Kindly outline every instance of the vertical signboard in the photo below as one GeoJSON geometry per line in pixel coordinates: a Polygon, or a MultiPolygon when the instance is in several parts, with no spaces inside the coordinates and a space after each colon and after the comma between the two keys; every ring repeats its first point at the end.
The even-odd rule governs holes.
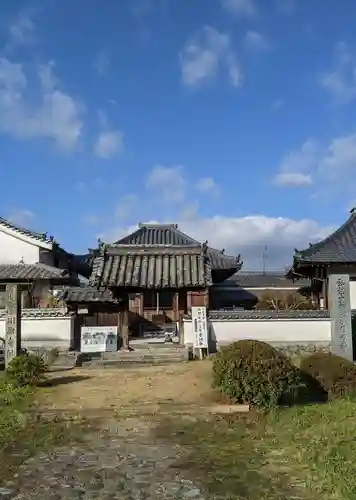
{"type": "Polygon", "coordinates": [[[12,359],[16,356],[19,349],[20,349],[21,337],[21,307],[20,286],[15,283],[10,283],[6,285],[6,315],[5,338],[5,368],[7,368],[12,359]]]}
{"type": "Polygon", "coordinates": [[[208,331],[207,314],[206,307],[197,307],[193,306],[191,310],[192,312],[192,324],[194,335],[194,348],[204,349],[208,349],[208,331]]]}
{"type": "Polygon", "coordinates": [[[329,306],[331,318],[333,320],[332,329],[332,352],[353,362],[352,328],[351,317],[350,284],[349,281],[349,275],[345,274],[331,274],[328,279],[328,288],[329,306]]]}

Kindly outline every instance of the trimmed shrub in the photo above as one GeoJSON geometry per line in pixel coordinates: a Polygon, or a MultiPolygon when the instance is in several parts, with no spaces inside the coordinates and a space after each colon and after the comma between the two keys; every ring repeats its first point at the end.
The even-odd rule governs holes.
{"type": "Polygon", "coordinates": [[[7,370],[6,375],[8,381],[17,387],[30,386],[36,385],[44,380],[46,372],[48,371],[48,367],[42,356],[26,352],[15,357],[11,361],[7,370]]]}
{"type": "Polygon", "coordinates": [[[351,362],[339,356],[329,353],[315,353],[303,360],[300,367],[302,371],[316,379],[328,394],[329,398],[338,398],[340,397],[356,395],[356,366],[351,362]]]}
{"type": "Polygon", "coordinates": [[[252,340],[242,340],[222,349],[215,357],[213,363],[213,386],[228,396],[234,403],[247,404],[263,407],[268,409],[280,404],[290,404],[297,401],[307,390],[306,377],[291,362],[284,354],[266,343],[252,340]]]}

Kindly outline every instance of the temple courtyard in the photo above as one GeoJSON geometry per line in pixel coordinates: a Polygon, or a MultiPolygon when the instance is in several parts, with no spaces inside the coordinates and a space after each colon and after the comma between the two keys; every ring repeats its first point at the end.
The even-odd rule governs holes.
{"type": "Polygon", "coordinates": [[[284,409],[264,415],[255,412],[220,414],[217,397],[211,390],[211,360],[171,365],[94,370],[78,369],[53,373],[50,385],[39,389],[33,407],[18,407],[14,411],[18,424],[12,436],[12,444],[6,448],[7,432],[3,419],[0,435],[3,450],[0,456],[0,498],[52,500],[57,499],[184,499],[281,500],[287,498],[315,500],[320,498],[355,499],[356,483],[354,460],[356,445],[353,438],[356,432],[356,402],[346,400],[324,404],[284,409]]]}

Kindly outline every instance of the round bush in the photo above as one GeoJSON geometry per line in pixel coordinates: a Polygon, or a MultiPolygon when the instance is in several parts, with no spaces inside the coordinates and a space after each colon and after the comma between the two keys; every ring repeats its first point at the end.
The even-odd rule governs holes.
{"type": "Polygon", "coordinates": [[[327,393],[330,398],[339,398],[339,397],[356,395],[356,366],[351,362],[339,356],[328,353],[315,353],[303,360],[300,367],[302,371],[317,380],[319,383],[327,393]]]}
{"type": "Polygon", "coordinates": [[[43,380],[48,368],[42,357],[31,353],[23,353],[13,358],[9,364],[6,374],[7,379],[12,383],[17,386],[35,385],[43,380]]]}
{"type": "Polygon", "coordinates": [[[215,357],[213,363],[213,386],[225,394],[235,403],[248,404],[263,407],[268,409],[279,404],[290,404],[296,401],[306,388],[305,377],[291,362],[284,354],[266,343],[252,340],[242,340],[222,349],[215,357]]]}

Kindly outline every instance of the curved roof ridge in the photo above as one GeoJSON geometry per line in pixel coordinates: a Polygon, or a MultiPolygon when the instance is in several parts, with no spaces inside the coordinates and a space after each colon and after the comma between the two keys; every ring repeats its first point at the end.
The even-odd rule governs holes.
{"type": "Polygon", "coordinates": [[[356,211],[352,210],[348,219],[338,228],[329,235],[323,239],[316,243],[311,245],[307,248],[303,250],[299,250],[295,249],[296,257],[299,255],[303,256],[312,254],[316,251],[320,249],[326,244],[330,242],[335,243],[334,239],[346,230],[351,222],[356,223],[356,211]]]}
{"type": "MultiPolygon", "coordinates": [[[[150,231],[152,232],[156,231],[165,231],[170,232],[173,237],[172,240],[176,237],[176,238],[180,239],[180,243],[175,243],[184,245],[189,244],[195,244],[200,245],[201,243],[180,230],[178,228],[178,224],[145,224],[139,223],[138,228],[134,231],[126,236],[114,242],[116,244],[128,244],[128,242],[132,241],[132,244],[138,244],[138,242],[134,240],[141,236],[140,240],[145,239],[145,235],[150,231]]],[[[157,241],[149,243],[147,241],[146,244],[156,244],[157,241]]]]}

